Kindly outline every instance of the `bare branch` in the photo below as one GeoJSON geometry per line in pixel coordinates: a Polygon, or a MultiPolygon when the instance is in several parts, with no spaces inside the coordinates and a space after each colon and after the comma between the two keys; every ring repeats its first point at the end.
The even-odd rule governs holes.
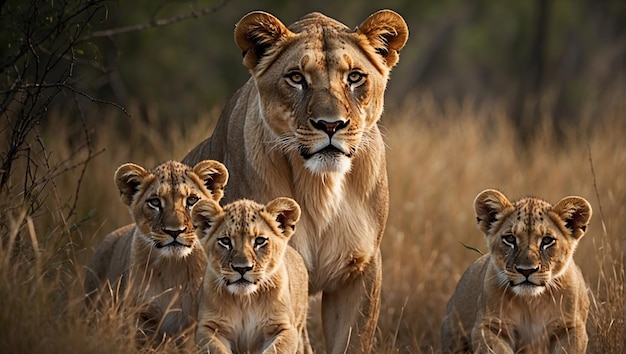
{"type": "Polygon", "coordinates": [[[52,88],[62,88],[70,90],[72,93],[77,94],[89,100],[94,103],[110,105],[115,107],[119,109],[123,112],[128,116],[131,116],[129,112],[125,108],[118,104],[113,102],[95,98],[84,92],[75,88],[72,86],[65,83],[58,83],[34,84],[25,85],[19,88],[15,88],[11,90],[1,91],[0,92],[1,95],[10,91],[20,92],[21,91],[26,91],[26,89],[35,88],[39,89],[52,88]]]}
{"type": "Polygon", "coordinates": [[[95,38],[107,37],[134,32],[140,31],[151,28],[161,27],[191,19],[196,19],[217,12],[231,0],[222,0],[211,7],[206,7],[199,10],[190,12],[186,14],[176,16],[164,19],[155,19],[148,23],[134,25],[99,31],[95,31],[89,35],[85,36],[76,42],[79,43],[91,40],[95,38]]]}
{"type": "MultiPolygon", "coordinates": [[[[80,120],[83,131],[86,141],[87,157],[84,159],[80,175],[77,181],[74,195],[74,199],[71,207],[68,213],[67,218],[71,217],[74,213],[77,207],[80,189],[82,184],[83,179],[86,173],[87,169],[88,162],[94,157],[94,152],[92,146],[92,142],[85,118],[85,114],[75,95],[74,97],[75,103],[78,108],[79,112],[80,120]]],[[[103,151],[101,150],[98,154],[103,151]]]]}

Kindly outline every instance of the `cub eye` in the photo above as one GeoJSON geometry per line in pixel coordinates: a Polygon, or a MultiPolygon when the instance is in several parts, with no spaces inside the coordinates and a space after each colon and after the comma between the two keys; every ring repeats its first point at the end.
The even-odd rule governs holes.
{"type": "Polygon", "coordinates": [[[358,84],[359,83],[365,79],[365,74],[362,73],[357,71],[353,71],[348,74],[347,81],[352,85],[358,84]]]}
{"type": "Polygon", "coordinates": [[[187,207],[190,208],[194,205],[199,201],[199,197],[195,195],[190,195],[186,200],[187,207]]]}
{"type": "Polygon", "coordinates": [[[220,237],[222,238],[218,238],[218,244],[223,247],[229,250],[232,248],[232,243],[230,238],[228,237],[220,237]]]}
{"type": "Polygon", "coordinates": [[[507,245],[511,247],[515,247],[516,245],[516,239],[514,235],[509,233],[510,234],[504,234],[502,237],[503,242],[507,245]]]}
{"type": "Polygon", "coordinates": [[[291,85],[298,86],[304,86],[306,83],[306,81],[303,74],[298,71],[294,71],[287,73],[285,76],[291,85]]]}
{"type": "Polygon", "coordinates": [[[544,236],[541,241],[541,248],[545,250],[546,248],[550,247],[555,244],[556,240],[554,237],[545,235],[547,236],[544,236]]]}
{"type": "Polygon", "coordinates": [[[268,240],[266,237],[262,237],[260,236],[255,238],[254,245],[255,249],[258,248],[260,248],[266,245],[268,240]]]}
{"type": "Polygon", "coordinates": [[[159,198],[155,197],[148,199],[147,202],[149,206],[154,208],[159,209],[161,208],[161,202],[159,198]]]}

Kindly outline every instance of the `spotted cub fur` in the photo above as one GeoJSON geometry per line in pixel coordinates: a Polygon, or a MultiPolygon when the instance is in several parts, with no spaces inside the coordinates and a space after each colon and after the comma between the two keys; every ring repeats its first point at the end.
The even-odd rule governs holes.
{"type": "Polygon", "coordinates": [[[591,205],[584,199],[576,196],[565,197],[553,206],[540,198],[528,197],[512,202],[501,192],[489,189],[482,192],[475,199],[474,206],[479,228],[486,236],[489,252],[474,262],[463,275],[448,305],[442,328],[442,345],[444,353],[585,353],[588,338],[585,327],[589,308],[587,289],[582,273],[573,261],[573,254],[579,241],[584,235],[592,213],[591,205]]]}
{"type": "Polygon", "coordinates": [[[159,342],[164,338],[177,338],[195,323],[197,307],[197,297],[206,264],[206,257],[197,237],[190,217],[191,209],[198,201],[205,200],[219,201],[223,195],[223,189],[229,175],[223,164],[212,160],[203,160],[192,167],[175,161],[168,161],[148,170],[131,162],[117,168],[114,179],[123,203],[127,205],[135,223],[121,228],[107,235],[97,248],[86,273],[85,286],[88,304],[101,306],[108,302],[121,303],[124,309],[136,313],[137,319],[132,321],[138,323],[138,339],[143,343],[147,341],[159,342]]]}
{"type": "Polygon", "coordinates": [[[215,353],[298,353],[311,352],[307,337],[306,324],[308,301],[308,275],[303,259],[288,243],[295,230],[296,223],[300,216],[300,206],[291,198],[277,198],[264,205],[248,200],[239,200],[222,207],[216,202],[209,200],[199,202],[193,209],[192,215],[198,237],[202,238],[208,261],[203,284],[203,293],[200,300],[196,341],[204,352],[215,353]]]}

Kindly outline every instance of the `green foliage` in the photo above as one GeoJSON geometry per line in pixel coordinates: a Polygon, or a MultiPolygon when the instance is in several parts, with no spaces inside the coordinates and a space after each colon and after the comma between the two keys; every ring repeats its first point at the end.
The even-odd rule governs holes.
{"type": "Polygon", "coordinates": [[[467,249],[475,252],[481,255],[483,255],[483,253],[479,248],[468,245],[462,242],[461,241],[462,246],[467,249]]]}

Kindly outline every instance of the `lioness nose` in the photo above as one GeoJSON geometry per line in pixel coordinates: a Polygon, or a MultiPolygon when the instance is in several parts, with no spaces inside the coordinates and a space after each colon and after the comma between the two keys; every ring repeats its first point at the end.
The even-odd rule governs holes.
{"type": "Polygon", "coordinates": [[[339,120],[330,122],[323,120],[315,121],[311,119],[311,124],[317,129],[326,132],[331,138],[335,133],[335,132],[346,127],[349,123],[349,120],[345,121],[339,120]]]}
{"type": "Polygon", "coordinates": [[[526,277],[530,276],[533,273],[537,272],[539,269],[539,267],[531,268],[529,268],[515,267],[516,271],[526,277]]]}
{"type": "Polygon", "coordinates": [[[163,232],[169,235],[173,238],[176,239],[180,234],[185,232],[186,231],[186,227],[181,229],[177,229],[173,230],[174,229],[168,229],[164,227],[162,227],[163,232]]]}
{"type": "Polygon", "coordinates": [[[231,264],[232,269],[243,275],[247,272],[253,269],[253,267],[248,265],[240,266],[237,265],[237,266],[233,264],[232,266],[231,264]]]}

